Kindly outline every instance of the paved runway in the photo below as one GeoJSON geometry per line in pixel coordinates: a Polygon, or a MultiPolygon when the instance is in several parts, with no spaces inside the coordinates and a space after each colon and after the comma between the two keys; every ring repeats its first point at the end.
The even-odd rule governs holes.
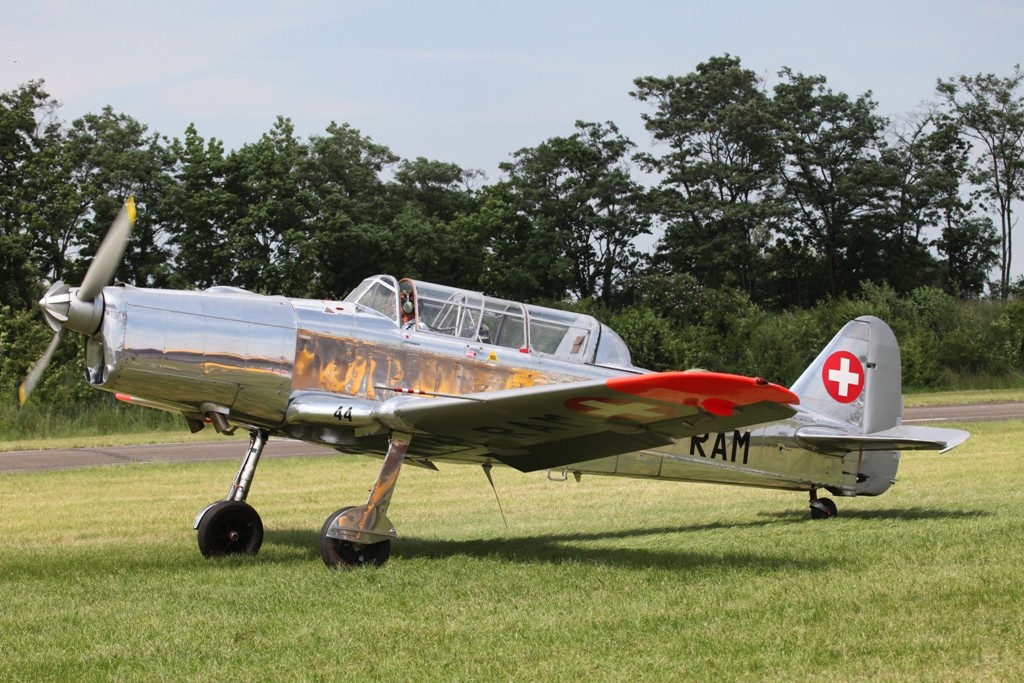
{"type": "MultiPolygon", "coordinates": [[[[240,463],[249,443],[244,439],[226,439],[222,441],[203,441],[167,444],[44,450],[0,452],[0,472],[68,469],[100,465],[166,462],[190,462],[236,460],[240,463]]],[[[329,455],[336,452],[328,448],[287,439],[275,439],[271,438],[263,451],[262,459],[311,455],[329,455]]]]}
{"type": "Polygon", "coordinates": [[[1004,421],[1018,419],[1024,419],[1024,402],[1010,402],[1008,403],[997,403],[962,405],[949,405],[906,408],[904,411],[903,424],[955,422],[1004,421]]]}
{"type": "MultiPolygon", "coordinates": [[[[160,462],[193,462],[223,460],[236,460],[240,463],[248,444],[243,438],[220,441],[131,446],[0,452],[0,472],[33,471],[80,468],[89,466],[160,462]]],[[[1024,418],[1024,402],[912,408],[905,409],[904,424],[987,421],[1001,421],[1024,418]]],[[[333,449],[291,440],[272,438],[266,446],[262,458],[270,458],[333,454],[333,449]]]]}

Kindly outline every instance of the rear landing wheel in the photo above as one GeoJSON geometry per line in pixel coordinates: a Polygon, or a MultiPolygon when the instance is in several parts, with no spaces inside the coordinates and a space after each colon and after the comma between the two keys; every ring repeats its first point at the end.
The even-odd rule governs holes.
{"type": "Polygon", "coordinates": [[[326,534],[337,516],[353,507],[349,506],[338,510],[327,518],[321,530],[320,537],[320,549],[322,558],[327,567],[343,569],[366,565],[381,566],[389,559],[391,542],[387,540],[372,544],[360,544],[330,537],[326,534]]]}
{"type": "Polygon", "coordinates": [[[825,519],[837,516],[837,507],[833,500],[827,497],[825,498],[818,498],[810,501],[811,519],[825,519]]]}
{"type": "Polygon", "coordinates": [[[254,508],[242,501],[226,500],[214,504],[206,510],[197,527],[197,538],[200,551],[206,557],[237,554],[257,554],[263,540],[264,532],[262,521],[254,508]]]}

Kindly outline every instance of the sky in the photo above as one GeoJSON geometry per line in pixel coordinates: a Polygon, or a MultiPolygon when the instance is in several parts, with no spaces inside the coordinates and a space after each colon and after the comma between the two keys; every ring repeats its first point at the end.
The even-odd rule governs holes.
{"type": "Polygon", "coordinates": [[[871,90],[881,115],[900,117],[935,99],[936,80],[985,72],[1008,77],[1024,55],[1024,3],[1019,0],[870,0],[834,2],[827,0],[694,0],[607,2],[603,0],[430,1],[263,0],[221,1],[0,0],[0,92],[42,78],[48,93],[63,104],[58,115],[67,122],[108,105],[168,137],[181,137],[190,122],[204,138],[218,138],[231,150],[260,139],[281,115],[291,119],[300,138],[321,134],[331,122],[346,123],[403,158],[426,157],[484,171],[490,183],[500,179],[498,165],[516,151],[573,131],[574,121],[612,122],[641,148],[650,144],[640,116],[651,108],[629,96],[634,77],[684,75],[712,56],[730,54],[773,84],[780,68],[826,76],[830,88],[855,96],[871,90]]]}

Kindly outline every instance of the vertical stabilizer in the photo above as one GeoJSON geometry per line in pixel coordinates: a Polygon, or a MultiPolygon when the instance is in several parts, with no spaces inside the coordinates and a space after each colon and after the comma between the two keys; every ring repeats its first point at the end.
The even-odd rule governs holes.
{"type": "Polygon", "coordinates": [[[868,434],[889,429],[898,425],[902,415],[902,388],[900,351],[894,334],[886,323],[874,316],[862,316],[846,324],[805,371],[791,388],[800,397],[802,406],[810,410],[854,426],[859,433],[868,434]]]}

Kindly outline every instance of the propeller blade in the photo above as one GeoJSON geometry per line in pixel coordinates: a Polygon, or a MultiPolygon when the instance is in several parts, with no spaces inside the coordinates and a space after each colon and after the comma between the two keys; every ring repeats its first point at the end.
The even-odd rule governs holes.
{"type": "Polygon", "coordinates": [[[19,406],[24,406],[31,394],[39,383],[44,373],[56,352],[65,335],[65,329],[61,328],[54,336],[44,353],[32,368],[19,387],[18,395],[19,397],[19,406]]]}
{"type": "Polygon", "coordinates": [[[40,302],[47,323],[57,331],[44,353],[32,368],[19,387],[18,394],[20,407],[24,405],[37,386],[56,352],[68,329],[78,331],[88,335],[95,333],[102,315],[103,301],[95,302],[102,290],[114,276],[123,256],[136,219],[136,209],[133,196],[128,198],[104,238],[78,289],[73,290],[62,282],[55,283],[40,302]]]}
{"type": "Polygon", "coordinates": [[[129,197],[105,236],[77,292],[77,299],[86,302],[92,301],[110,281],[114,276],[127,246],[128,240],[136,218],[136,211],[133,197],[129,197]]]}

